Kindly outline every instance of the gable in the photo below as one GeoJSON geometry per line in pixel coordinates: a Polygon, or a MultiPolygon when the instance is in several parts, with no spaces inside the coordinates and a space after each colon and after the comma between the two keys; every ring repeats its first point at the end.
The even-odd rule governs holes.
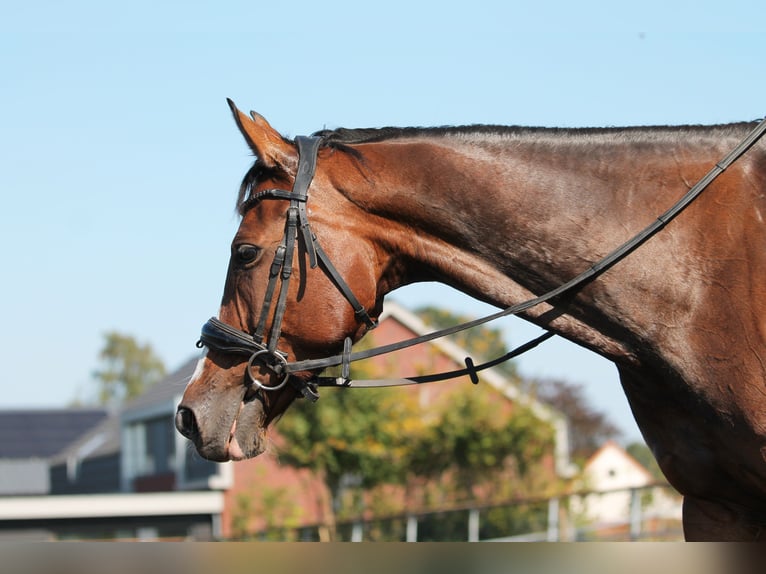
{"type": "Polygon", "coordinates": [[[650,472],[621,447],[613,441],[608,441],[586,462],[584,472],[588,477],[593,488],[601,488],[632,487],[645,485],[654,481],[650,472]]]}

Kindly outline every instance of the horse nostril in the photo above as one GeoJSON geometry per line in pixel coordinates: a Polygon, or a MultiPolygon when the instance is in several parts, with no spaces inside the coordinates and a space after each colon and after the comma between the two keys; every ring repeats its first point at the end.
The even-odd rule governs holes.
{"type": "Polygon", "coordinates": [[[179,433],[190,440],[194,440],[199,435],[199,431],[193,411],[187,407],[179,406],[175,418],[175,425],[179,433]]]}

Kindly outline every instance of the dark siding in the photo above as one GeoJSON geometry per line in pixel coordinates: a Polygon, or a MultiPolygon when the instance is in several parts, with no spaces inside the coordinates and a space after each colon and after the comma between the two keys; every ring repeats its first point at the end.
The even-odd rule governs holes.
{"type": "Polygon", "coordinates": [[[81,461],[75,481],[71,482],[68,478],[66,464],[59,464],[51,467],[50,473],[51,481],[51,494],[78,494],[111,493],[120,492],[120,453],[113,453],[105,456],[90,458],[81,461]]]}

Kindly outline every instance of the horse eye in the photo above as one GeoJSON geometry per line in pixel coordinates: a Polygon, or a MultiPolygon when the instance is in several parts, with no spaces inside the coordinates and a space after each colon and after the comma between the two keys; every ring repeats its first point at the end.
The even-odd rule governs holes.
{"type": "Polygon", "coordinates": [[[253,245],[247,244],[241,244],[236,249],[236,256],[238,263],[244,265],[252,263],[256,260],[260,252],[259,248],[253,245]]]}

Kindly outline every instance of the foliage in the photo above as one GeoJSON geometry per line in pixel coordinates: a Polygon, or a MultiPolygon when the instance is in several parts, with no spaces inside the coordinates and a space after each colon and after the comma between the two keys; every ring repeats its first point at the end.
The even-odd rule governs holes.
{"type": "Polygon", "coordinates": [[[269,487],[259,483],[253,492],[241,492],[236,494],[231,519],[232,530],[231,535],[232,540],[242,541],[255,539],[251,524],[252,517],[256,515],[264,519],[264,527],[258,538],[262,540],[285,540],[285,536],[290,536],[291,530],[298,525],[301,511],[286,487],[269,487]]]}
{"type": "MultiPolygon", "coordinates": [[[[423,397],[416,389],[324,390],[318,403],[299,400],[279,422],[277,429],[283,440],[279,442],[281,463],[308,469],[322,476],[333,500],[330,522],[333,529],[336,514],[358,515],[364,503],[369,511],[378,506],[376,494],[395,484],[405,485],[404,504],[415,504],[420,508],[490,495],[507,499],[533,483],[537,486],[550,479],[536,472],[545,455],[551,452],[554,431],[521,405],[497,400],[497,392],[486,385],[463,385],[428,404],[421,404],[423,397]],[[363,502],[359,491],[363,489],[368,493],[363,502]]],[[[585,447],[617,432],[604,416],[587,407],[580,387],[554,382],[536,387],[542,398],[569,416],[574,428],[575,444],[585,447]]],[[[507,350],[499,330],[479,328],[456,337],[456,342],[478,358],[492,358],[505,354],[507,350]]],[[[512,523],[521,529],[536,526],[540,519],[538,508],[522,511],[512,509],[490,517],[499,530],[512,523]]],[[[420,311],[424,321],[436,328],[457,323],[464,319],[435,308],[420,311]]],[[[388,374],[367,361],[352,365],[351,379],[369,378],[388,374]]],[[[379,537],[396,536],[403,525],[381,525],[377,527],[379,537]]],[[[504,374],[521,384],[512,364],[507,364],[504,374]]],[[[392,501],[388,512],[397,511],[392,501]]]]}
{"type": "MultiPolygon", "coordinates": [[[[278,423],[278,431],[282,438],[279,449],[280,462],[299,468],[307,468],[321,476],[332,498],[330,523],[335,524],[335,514],[343,510],[342,504],[344,491],[350,485],[367,489],[386,483],[402,484],[406,476],[406,463],[410,437],[423,424],[418,412],[411,401],[403,401],[396,389],[367,389],[363,390],[325,389],[317,403],[299,399],[278,423]]],[[[352,367],[351,378],[364,378],[373,376],[370,364],[357,364],[352,367]]]]}
{"type": "MultiPolygon", "coordinates": [[[[583,386],[559,380],[522,381],[513,362],[507,362],[495,367],[518,384],[529,387],[531,392],[536,393],[539,399],[566,415],[569,424],[572,456],[577,459],[585,459],[607,440],[619,438],[621,432],[609,419],[607,415],[594,409],[589,405],[585,396],[583,386]]],[[[490,359],[504,355],[508,350],[503,340],[501,331],[484,326],[462,332],[452,336],[453,341],[478,357],[490,359]]],[[[418,310],[418,314],[428,324],[435,328],[443,328],[467,321],[473,318],[456,315],[448,311],[434,307],[426,307],[418,310]]]]}
{"type": "Polygon", "coordinates": [[[305,401],[298,401],[280,422],[278,429],[286,444],[280,447],[280,460],[287,464],[320,472],[332,493],[337,493],[344,475],[359,476],[363,486],[368,487],[385,482],[401,482],[403,469],[402,462],[408,448],[408,438],[413,424],[418,427],[417,413],[410,411],[408,402],[398,400],[390,389],[368,389],[363,391],[325,390],[316,404],[305,401]]]}
{"type": "MultiPolygon", "coordinates": [[[[439,478],[439,489],[451,489],[451,498],[472,498],[480,485],[485,487],[500,473],[521,478],[550,450],[553,430],[535,418],[528,409],[515,404],[512,416],[508,411],[508,403],[497,401],[497,392],[485,386],[466,385],[456,389],[435,404],[421,405],[418,394],[403,389],[325,390],[317,404],[299,400],[279,422],[278,431],[284,440],[280,447],[280,462],[301,468],[308,468],[322,476],[333,498],[335,512],[343,514],[344,486],[355,483],[368,492],[381,484],[419,484],[419,479],[439,478]]],[[[375,376],[369,363],[354,365],[353,378],[375,376]]],[[[353,515],[359,512],[358,497],[351,496],[356,502],[349,511],[353,515]]]]}
{"type": "Polygon", "coordinates": [[[548,501],[517,504],[510,506],[500,506],[487,509],[483,511],[480,520],[480,539],[487,539],[542,531],[546,529],[548,524],[548,501]]]}
{"type": "Polygon", "coordinates": [[[235,540],[244,540],[250,537],[250,517],[252,514],[252,497],[245,493],[238,493],[235,498],[231,521],[232,537],[235,540]]]}
{"type": "Polygon", "coordinates": [[[434,407],[438,414],[438,419],[429,424],[420,435],[414,438],[411,453],[410,470],[415,475],[431,477],[438,476],[450,469],[456,470],[457,483],[464,496],[471,497],[472,486],[484,480],[494,471],[504,468],[508,462],[512,462],[519,476],[524,476],[533,463],[540,460],[552,443],[553,431],[523,407],[516,405],[512,415],[502,409],[493,392],[484,387],[463,387],[450,394],[445,404],[434,407]]]}
{"type": "Polygon", "coordinates": [[[139,395],[149,386],[160,380],[165,374],[165,368],[163,362],[154,352],[150,344],[139,344],[134,337],[112,331],[104,335],[105,341],[99,355],[100,367],[94,371],[93,375],[98,384],[98,404],[113,406],[139,395]]]}

